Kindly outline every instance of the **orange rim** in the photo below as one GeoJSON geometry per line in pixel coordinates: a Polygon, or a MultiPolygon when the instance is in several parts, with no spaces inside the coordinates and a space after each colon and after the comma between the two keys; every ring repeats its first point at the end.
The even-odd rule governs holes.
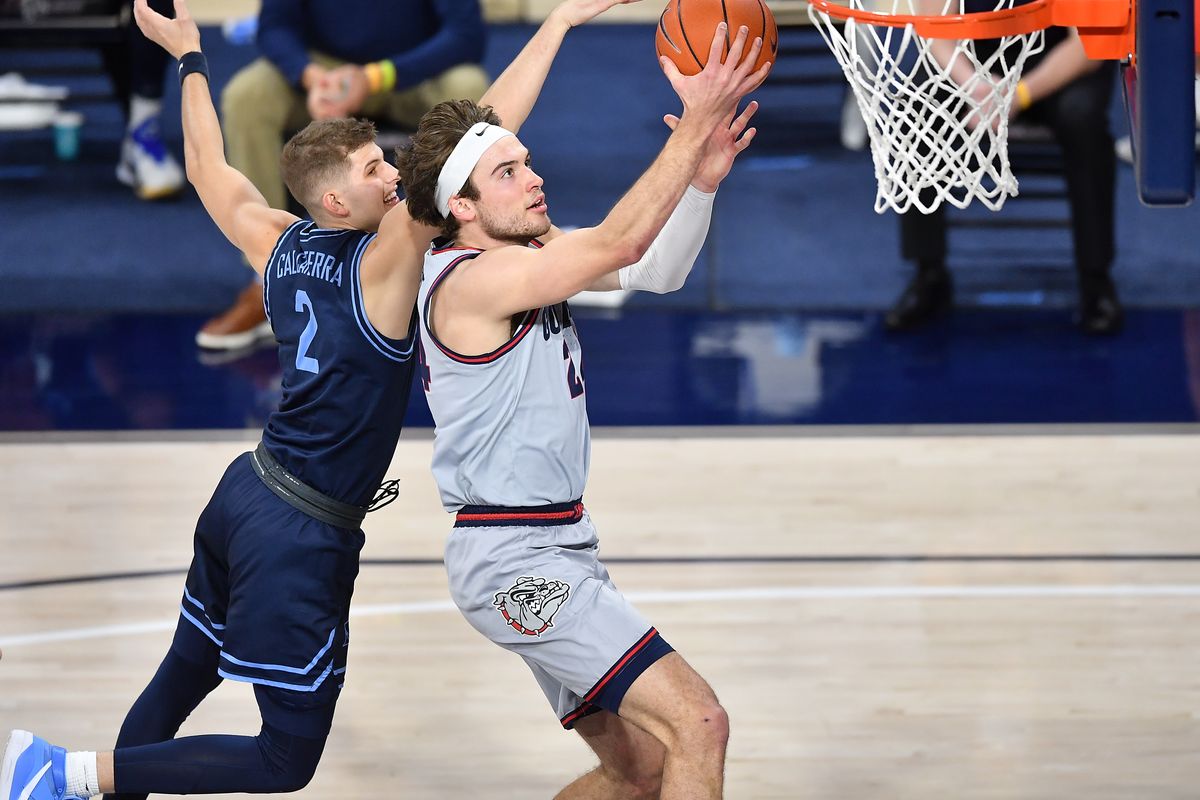
{"type": "MultiPolygon", "coordinates": [[[[1134,58],[1136,29],[1133,8],[1136,0],[1037,0],[1018,7],[989,12],[949,15],[900,15],[860,10],[826,0],[809,0],[810,4],[828,16],[845,20],[852,19],[872,25],[903,27],[911,24],[917,34],[925,38],[958,40],[995,38],[1026,34],[1055,25],[1077,28],[1087,56],[1097,60],[1113,59],[1125,60],[1134,58]]],[[[1200,55],[1200,0],[1196,0],[1197,54],[1200,55]]]]}
{"type": "Polygon", "coordinates": [[[948,15],[898,15],[857,9],[826,0],[809,0],[811,5],[832,17],[891,27],[904,27],[911,24],[917,33],[926,38],[953,39],[983,39],[1024,34],[1049,27],[1052,23],[1051,7],[1054,0],[1038,0],[1013,8],[994,11],[948,15]]]}
{"type": "MultiPolygon", "coordinates": [[[[845,20],[852,19],[872,25],[903,27],[911,24],[917,34],[925,38],[958,40],[995,38],[1026,34],[1055,25],[1078,28],[1087,56],[1092,59],[1131,59],[1135,49],[1135,16],[1133,12],[1135,0],[1038,0],[1013,8],[994,11],[951,15],[898,15],[855,9],[827,0],[809,0],[811,5],[828,16],[845,20]]],[[[1200,11],[1197,15],[1197,51],[1200,55],[1200,11]]],[[[1196,0],[1199,11],[1200,0],[1196,0]]]]}

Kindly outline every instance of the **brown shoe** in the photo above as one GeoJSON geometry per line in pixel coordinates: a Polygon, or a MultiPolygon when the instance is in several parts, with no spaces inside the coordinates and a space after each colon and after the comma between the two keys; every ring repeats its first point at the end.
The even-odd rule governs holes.
{"type": "Polygon", "coordinates": [[[240,293],[233,305],[223,313],[209,320],[196,335],[196,344],[202,348],[214,350],[232,350],[246,348],[256,343],[274,337],[264,309],[263,288],[256,280],[240,293]]]}

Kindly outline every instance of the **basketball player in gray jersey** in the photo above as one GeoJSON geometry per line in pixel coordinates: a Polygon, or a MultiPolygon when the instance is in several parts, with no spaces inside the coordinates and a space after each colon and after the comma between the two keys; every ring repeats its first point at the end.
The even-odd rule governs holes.
{"type": "Polygon", "coordinates": [[[399,163],[411,213],[446,234],[427,253],[418,303],[420,315],[419,373],[437,426],[433,468],[444,506],[457,517],[444,554],[453,598],[469,622],[489,639],[525,658],[564,727],[577,730],[600,757],[600,766],[563,789],[559,798],[715,798],[721,796],[728,718],[711,689],[620,594],[597,557],[597,534],[581,501],[590,457],[581,348],[566,300],[581,290],[641,289],[662,292],[680,287],[706,236],[714,192],[755,131],[746,127],[756,104],[735,118],[738,101],[764,78],[767,70],[751,71],[762,41],[755,40],[743,62],[747,30],[740,29],[723,64],[720,57],[727,33],[721,25],[713,42],[706,69],[687,79],[665,61],[664,70],[685,105],[682,119],[666,118],[674,132],[656,161],[598,227],[565,233],[551,225],[541,179],[530,167],[529,153],[489,110],[464,102],[442,104],[428,113],[399,163]]]}

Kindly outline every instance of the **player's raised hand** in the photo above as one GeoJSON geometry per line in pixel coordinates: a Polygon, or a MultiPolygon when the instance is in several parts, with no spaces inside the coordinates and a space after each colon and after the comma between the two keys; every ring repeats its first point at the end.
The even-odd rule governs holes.
{"type": "MultiPolygon", "coordinates": [[[[748,147],[756,134],[756,127],[746,127],[760,105],[755,101],[751,101],[736,119],[731,112],[724,123],[714,130],[708,141],[703,159],[691,182],[699,191],[714,192],[728,174],[737,156],[748,147]]],[[[668,114],[664,116],[664,122],[673,131],[680,121],[677,116],[668,114]]]]}
{"type": "Polygon", "coordinates": [[[616,5],[626,5],[640,0],[565,0],[551,13],[558,13],[571,28],[584,24],[616,5]]]}
{"type": "Polygon", "coordinates": [[[200,36],[198,28],[191,17],[185,0],[174,0],[175,19],[170,19],[150,9],[146,0],[134,0],[134,18],[139,28],[146,37],[159,45],[173,57],[177,59],[186,53],[200,50],[200,36]]]}
{"type": "Polygon", "coordinates": [[[726,24],[722,22],[717,25],[704,68],[694,76],[683,76],[672,61],[664,57],[660,58],[661,65],[673,88],[683,102],[685,117],[689,112],[703,116],[714,124],[731,115],[742,97],[762,82],[770,68],[769,61],[756,71],[752,70],[762,46],[762,38],[756,37],[743,58],[749,31],[746,26],[740,26],[725,58],[721,56],[726,40],[726,24]]]}

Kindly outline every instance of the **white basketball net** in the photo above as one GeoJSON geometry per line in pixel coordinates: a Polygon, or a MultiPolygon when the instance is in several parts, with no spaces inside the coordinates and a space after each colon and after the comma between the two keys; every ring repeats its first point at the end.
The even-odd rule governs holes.
{"type": "MultiPolygon", "coordinates": [[[[975,198],[997,211],[1008,197],[1017,194],[1017,182],[1009,166],[1007,146],[1008,124],[1015,91],[1026,57],[1041,50],[1044,40],[1043,31],[989,40],[978,55],[975,40],[935,40],[917,35],[911,26],[895,27],[850,19],[843,22],[810,5],[809,15],[841,64],[867,126],[878,184],[875,211],[882,214],[889,207],[900,213],[913,208],[928,214],[946,202],[963,209],[975,198]]],[[[931,0],[907,0],[867,0],[865,10],[902,15],[963,13],[963,0],[931,0]]],[[[1015,0],[995,0],[994,10],[1012,8],[1015,0]]],[[[864,0],[845,0],[851,8],[864,9],[864,0]]]]}

